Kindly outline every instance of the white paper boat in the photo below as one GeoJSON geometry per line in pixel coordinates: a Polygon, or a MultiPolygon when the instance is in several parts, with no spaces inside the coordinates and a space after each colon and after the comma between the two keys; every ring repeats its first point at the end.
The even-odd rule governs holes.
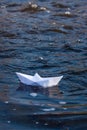
{"type": "Polygon", "coordinates": [[[46,77],[48,78],[39,77],[41,76],[37,73],[33,76],[21,73],[16,72],[17,75],[21,83],[28,85],[37,86],[41,86],[45,88],[50,87],[52,87],[58,85],[59,81],[63,78],[63,76],[55,77],[46,77]]]}

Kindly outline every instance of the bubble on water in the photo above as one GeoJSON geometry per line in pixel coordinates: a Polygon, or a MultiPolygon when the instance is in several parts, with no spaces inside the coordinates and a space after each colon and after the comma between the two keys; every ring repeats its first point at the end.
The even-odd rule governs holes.
{"type": "Polygon", "coordinates": [[[33,8],[37,8],[39,6],[36,4],[32,4],[32,2],[28,2],[29,5],[33,8]]]}
{"type": "Polygon", "coordinates": [[[60,25],[63,27],[64,27],[64,24],[60,25]]]}
{"type": "Polygon", "coordinates": [[[77,39],[77,42],[79,43],[83,42],[79,39],[77,39]]]}
{"type": "Polygon", "coordinates": [[[29,2],[27,3],[30,5],[33,3],[29,2]]]}
{"type": "Polygon", "coordinates": [[[37,124],[39,124],[39,122],[34,122],[37,124]]]}
{"type": "Polygon", "coordinates": [[[63,109],[66,110],[68,109],[64,107],[63,109]]]}
{"type": "Polygon", "coordinates": [[[30,96],[36,97],[37,95],[37,93],[30,93],[30,96]]]}
{"type": "Polygon", "coordinates": [[[37,113],[32,113],[35,115],[37,115],[37,113]]]}
{"type": "Polygon", "coordinates": [[[56,25],[56,22],[51,23],[54,25],[56,25]]]}
{"type": "Polygon", "coordinates": [[[69,7],[68,10],[71,10],[69,7]]]}
{"type": "Polygon", "coordinates": [[[70,15],[71,14],[70,11],[66,11],[65,13],[66,15],[70,15]]]}
{"type": "Polygon", "coordinates": [[[43,57],[39,57],[40,61],[41,60],[45,59],[43,57]]]}
{"type": "Polygon", "coordinates": [[[31,4],[32,9],[33,8],[37,8],[39,6],[35,4],[31,4]]]}
{"type": "Polygon", "coordinates": [[[13,108],[13,111],[16,111],[16,108],[13,108]]]}
{"type": "Polygon", "coordinates": [[[61,101],[58,103],[63,105],[67,103],[63,101],[62,101],[61,101]]]}
{"type": "Polygon", "coordinates": [[[40,7],[40,9],[44,11],[47,10],[45,7],[40,7]]]}
{"type": "Polygon", "coordinates": [[[10,102],[6,101],[3,103],[7,104],[10,102]]]}
{"type": "Polygon", "coordinates": [[[8,119],[7,123],[11,123],[10,119],[9,121],[8,119]]]}
{"type": "Polygon", "coordinates": [[[45,108],[41,110],[48,112],[51,111],[55,111],[55,108],[45,108]]]}
{"type": "Polygon", "coordinates": [[[47,123],[43,124],[46,126],[49,124],[47,123]]]}
{"type": "Polygon", "coordinates": [[[49,43],[50,46],[54,45],[54,43],[49,43]]]}
{"type": "Polygon", "coordinates": [[[50,13],[50,10],[46,10],[47,13],[50,13]]]}

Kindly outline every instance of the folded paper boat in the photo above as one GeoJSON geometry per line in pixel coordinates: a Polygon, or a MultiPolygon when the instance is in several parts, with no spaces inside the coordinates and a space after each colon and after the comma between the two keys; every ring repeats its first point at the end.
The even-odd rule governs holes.
{"type": "Polygon", "coordinates": [[[16,72],[17,75],[21,83],[25,84],[26,85],[36,86],[40,86],[44,88],[51,87],[58,85],[58,84],[63,77],[64,76],[54,77],[50,77],[44,78],[42,77],[37,73],[33,76],[21,73],[16,72]]]}

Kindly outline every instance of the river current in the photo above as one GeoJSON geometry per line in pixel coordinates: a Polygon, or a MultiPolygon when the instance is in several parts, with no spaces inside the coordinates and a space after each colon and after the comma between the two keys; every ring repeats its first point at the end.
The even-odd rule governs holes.
{"type": "Polygon", "coordinates": [[[43,129],[50,130],[87,130],[87,0],[49,0],[51,1],[43,0],[31,0],[33,1],[25,0],[0,0],[0,130],[45,130],[43,129]],[[44,94],[40,93],[36,95],[32,95],[29,91],[25,91],[21,90],[18,78],[15,72],[19,72],[28,74],[33,75],[37,72],[43,77],[53,77],[63,75],[63,79],[62,79],[57,87],[52,87],[49,91],[49,93],[44,94]]]}

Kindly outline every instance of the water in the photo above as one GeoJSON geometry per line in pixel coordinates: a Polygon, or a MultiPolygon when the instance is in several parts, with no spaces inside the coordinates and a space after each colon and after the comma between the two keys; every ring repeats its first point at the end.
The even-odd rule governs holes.
{"type": "Polygon", "coordinates": [[[78,1],[69,0],[65,0],[61,1],[53,0],[47,1],[39,0],[35,1],[19,0],[1,0],[0,3],[0,129],[11,130],[29,130],[27,129],[36,130],[40,129],[42,130],[46,129],[59,130],[73,130],[87,129],[87,44],[87,1],[77,0],[78,1]],[[37,71],[42,77],[53,76],[64,75],[64,77],[57,88],[50,90],[48,95],[43,95],[39,94],[35,96],[26,91],[20,91],[16,89],[19,87],[19,82],[15,72],[20,72],[29,74],[34,75],[37,71]]]}

